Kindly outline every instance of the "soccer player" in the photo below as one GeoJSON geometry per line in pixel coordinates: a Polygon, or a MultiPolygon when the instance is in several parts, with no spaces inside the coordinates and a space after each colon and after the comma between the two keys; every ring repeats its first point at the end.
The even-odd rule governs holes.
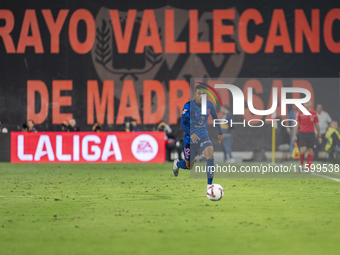
{"type": "Polygon", "coordinates": [[[314,126],[317,131],[318,142],[321,143],[322,141],[320,130],[319,121],[318,122],[317,112],[311,109],[311,101],[307,101],[304,105],[307,110],[312,114],[308,115],[303,114],[301,110],[299,110],[296,116],[296,120],[298,124],[294,128],[294,133],[293,140],[297,142],[297,137],[296,133],[299,128],[299,138],[298,142],[300,149],[300,163],[299,170],[301,173],[303,168],[304,162],[304,157],[307,150],[307,163],[306,172],[308,172],[311,164],[313,160],[313,151],[315,144],[315,137],[314,126]]]}
{"type": "MultiPolygon", "coordinates": [[[[180,161],[175,159],[172,171],[173,171],[174,176],[178,176],[179,168],[186,169],[191,169],[194,164],[196,155],[199,153],[204,155],[207,160],[207,168],[206,166],[207,175],[208,189],[212,182],[214,174],[210,167],[214,166],[214,150],[213,145],[209,137],[207,129],[207,123],[209,115],[211,115],[213,119],[218,119],[214,105],[209,101],[207,101],[207,114],[203,115],[201,112],[202,95],[207,93],[202,89],[206,89],[204,85],[198,85],[195,89],[195,99],[186,103],[183,108],[181,122],[181,127],[185,133],[183,141],[183,145],[185,160],[180,161]]],[[[223,135],[222,130],[219,124],[216,124],[218,131],[218,140],[220,144],[223,140],[223,135]]]]}

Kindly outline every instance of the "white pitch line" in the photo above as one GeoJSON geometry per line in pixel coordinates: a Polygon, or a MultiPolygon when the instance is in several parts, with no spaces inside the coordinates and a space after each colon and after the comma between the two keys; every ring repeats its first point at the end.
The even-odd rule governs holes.
{"type": "Polygon", "coordinates": [[[315,173],[312,173],[312,175],[314,175],[329,179],[339,182],[340,182],[340,179],[334,178],[328,176],[315,173]]]}
{"type": "Polygon", "coordinates": [[[1,197],[11,197],[22,198],[33,197],[35,196],[0,196],[1,197]]]}
{"type": "MultiPolygon", "coordinates": [[[[45,198],[45,196],[35,195],[37,196],[1,196],[0,194],[0,198],[9,197],[22,198],[37,197],[45,198]]],[[[91,197],[98,197],[96,196],[77,196],[82,198],[91,197]]]]}

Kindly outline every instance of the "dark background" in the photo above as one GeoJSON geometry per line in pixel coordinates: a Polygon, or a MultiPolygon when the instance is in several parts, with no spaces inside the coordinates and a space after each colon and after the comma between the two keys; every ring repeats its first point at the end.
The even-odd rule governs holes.
{"type": "MultiPolygon", "coordinates": [[[[73,92],[63,92],[63,95],[71,95],[73,99],[72,107],[62,107],[62,112],[72,112],[82,131],[91,130],[91,125],[87,125],[86,109],[86,85],[88,80],[98,80],[101,87],[102,82],[98,76],[92,62],[91,53],[83,54],[78,54],[73,51],[69,43],[68,32],[69,19],[74,11],[81,8],[89,10],[95,18],[101,7],[126,11],[130,9],[142,10],[159,8],[167,5],[182,9],[198,9],[200,13],[220,9],[235,7],[240,14],[245,10],[251,8],[257,9],[262,15],[264,22],[260,25],[249,24],[248,33],[250,40],[257,34],[263,37],[265,41],[261,50],[255,54],[246,54],[243,65],[238,77],[243,78],[255,77],[270,78],[339,78],[340,62],[339,54],[334,54],[327,49],[323,40],[323,21],[328,11],[334,8],[340,8],[340,1],[312,1],[308,0],[288,1],[274,1],[268,0],[246,1],[131,1],[79,0],[51,1],[1,0],[0,9],[8,9],[12,11],[15,17],[15,25],[11,34],[16,49],[24,15],[26,9],[35,9],[37,14],[38,22],[44,49],[44,54],[36,54],[33,47],[27,47],[25,54],[7,54],[1,38],[0,40],[0,119],[5,127],[12,131],[21,130],[21,125],[27,121],[27,103],[26,94],[27,80],[43,80],[48,88],[50,101],[52,97],[52,80],[73,80],[73,92]],[[304,53],[294,53],[294,9],[303,9],[310,23],[311,9],[320,9],[320,53],[311,53],[306,41],[304,40],[304,53]],[[284,53],[281,47],[275,47],[274,53],[264,53],[264,48],[270,24],[273,9],[284,9],[288,29],[293,50],[293,53],[284,53]],[[60,54],[50,54],[50,35],[41,12],[42,9],[51,9],[55,19],[60,9],[70,9],[60,35],[60,54]]],[[[251,130],[235,129],[233,150],[252,150],[259,142],[263,148],[270,149],[270,126],[255,132],[251,130]]],[[[333,119],[339,120],[338,108],[339,110],[339,90],[334,84],[330,86],[319,84],[315,89],[315,103],[322,103],[333,119]]],[[[41,131],[55,131],[60,130],[60,125],[53,125],[51,120],[52,104],[50,103],[49,114],[45,122],[36,127],[41,131]]],[[[162,80],[166,85],[170,79],[174,79],[169,71],[160,70],[156,76],[149,78],[162,80]]],[[[340,41],[340,19],[333,23],[333,36],[335,41],[340,41]]],[[[85,25],[79,23],[78,36],[80,40],[84,40],[86,36],[85,25]]],[[[104,130],[109,131],[113,130],[118,131],[123,130],[123,126],[113,125],[109,126],[104,123],[104,130]]],[[[287,142],[287,138],[282,132],[282,138],[279,134],[278,143],[287,142]]],[[[181,133],[178,125],[173,127],[175,133],[180,137],[181,133]]],[[[116,118],[119,102],[119,97],[115,102],[115,116],[116,118]]],[[[141,124],[142,130],[152,130],[153,126],[145,126],[141,124]]],[[[269,105],[267,101],[268,96],[264,96],[264,106],[269,105]]],[[[0,20],[0,26],[4,26],[4,20],[0,20]]]]}

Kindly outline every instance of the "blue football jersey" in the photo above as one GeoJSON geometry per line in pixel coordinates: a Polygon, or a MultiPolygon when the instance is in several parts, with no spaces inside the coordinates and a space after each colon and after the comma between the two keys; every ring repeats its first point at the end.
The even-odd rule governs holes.
{"type": "Polygon", "coordinates": [[[184,116],[190,118],[190,119],[189,123],[186,123],[190,129],[190,133],[186,132],[185,131],[184,139],[184,143],[191,144],[192,144],[192,141],[190,137],[192,134],[196,134],[200,139],[204,137],[208,136],[207,125],[207,123],[209,115],[216,115],[216,111],[214,106],[212,102],[208,101],[207,102],[207,113],[206,115],[202,115],[201,110],[201,106],[197,105],[197,103],[193,100],[188,102],[184,105],[182,113],[182,117],[184,116]]]}

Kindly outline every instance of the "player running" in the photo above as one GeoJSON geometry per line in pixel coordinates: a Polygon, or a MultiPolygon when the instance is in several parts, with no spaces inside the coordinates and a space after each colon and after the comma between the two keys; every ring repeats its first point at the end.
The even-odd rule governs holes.
{"type": "Polygon", "coordinates": [[[298,144],[300,148],[300,162],[299,171],[302,172],[304,164],[304,160],[306,149],[307,151],[307,163],[306,172],[308,172],[311,164],[313,160],[313,156],[314,152],[313,150],[315,145],[315,138],[314,125],[317,131],[318,141],[321,145],[322,140],[320,131],[320,127],[318,122],[317,112],[311,109],[311,101],[307,101],[304,105],[307,110],[312,114],[308,115],[303,114],[301,110],[297,111],[296,120],[298,124],[294,128],[294,133],[293,140],[297,142],[297,137],[296,133],[299,128],[299,134],[298,144]]]}
{"type": "MultiPolygon", "coordinates": [[[[206,94],[204,85],[198,85],[195,89],[195,99],[186,103],[183,108],[181,122],[181,127],[185,133],[183,141],[183,145],[185,160],[180,161],[175,159],[172,170],[174,176],[178,176],[179,168],[186,169],[191,169],[194,164],[196,155],[203,153],[203,154],[207,160],[207,168],[206,166],[207,175],[208,189],[212,182],[214,173],[211,169],[211,166],[214,166],[214,150],[213,145],[209,137],[207,129],[207,123],[209,115],[211,115],[213,119],[218,119],[214,105],[209,101],[207,101],[207,115],[202,115],[201,110],[202,95],[206,94]]],[[[219,124],[216,124],[218,131],[218,141],[220,144],[223,140],[223,135],[222,130],[219,124]]]]}

